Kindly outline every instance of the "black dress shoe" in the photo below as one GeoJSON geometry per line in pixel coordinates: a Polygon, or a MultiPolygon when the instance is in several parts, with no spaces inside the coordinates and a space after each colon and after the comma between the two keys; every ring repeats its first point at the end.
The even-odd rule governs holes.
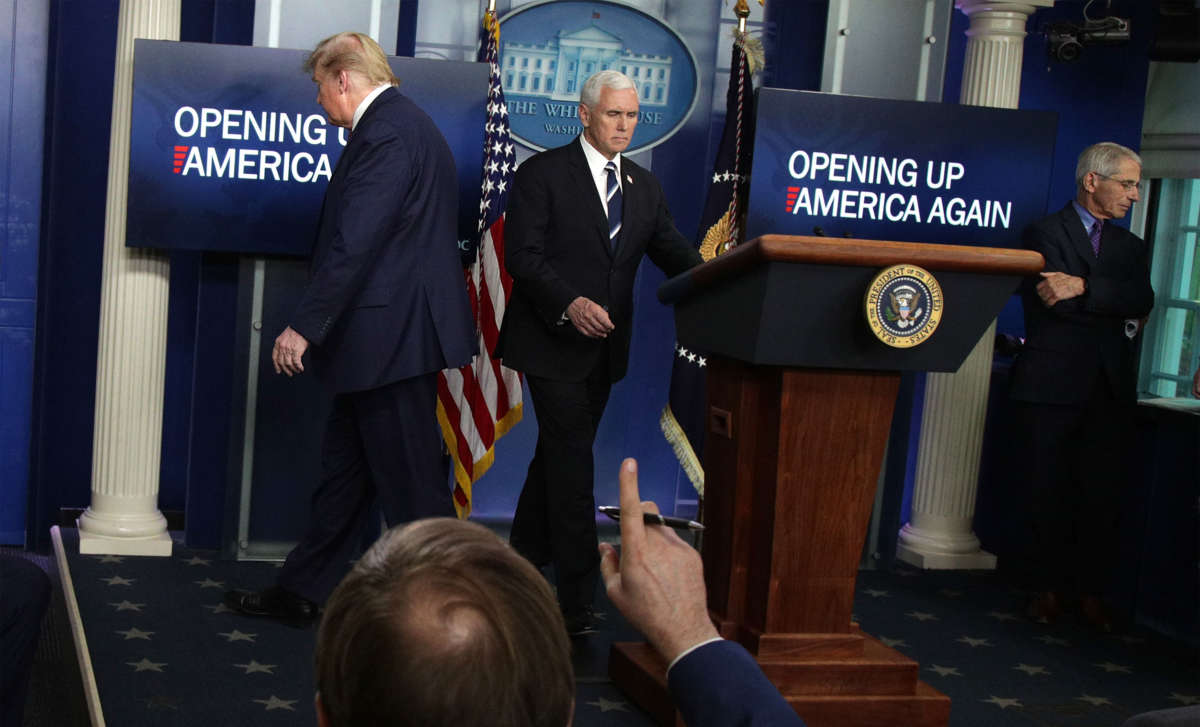
{"type": "Polygon", "coordinates": [[[227,607],[237,612],[248,616],[272,619],[296,627],[307,627],[317,619],[319,614],[317,605],[303,597],[279,586],[271,586],[259,592],[235,590],[224,593],[224,602],[227,607]]]}
{"type": "Polygon", "coordinates": [[[564,619],[567,635],[572,638],[578,638],[599,632],[599,630],[596,625],[596,616],[591,608],[585,608],[579,611],[568,613],[564,613],[564,619]]]}
{"type": "Polygon", "coordinates": [[[1057,621],[1062,612],[1061,599],[1055,591],[1043,591],[1034,595],[1027,608],[1027,614],[1032,621],[1044,624],[1052,624],[1057,621]]]}
{"type": "Polygon", "coordinates": [[[1099,597],[1094,595],[1085,595],[1080,600],[1080,613],[1086,623],[1093,628],[1103,633],[1112,633],[1114,629],[1114,620],[1103,600],[1099,597]]]}

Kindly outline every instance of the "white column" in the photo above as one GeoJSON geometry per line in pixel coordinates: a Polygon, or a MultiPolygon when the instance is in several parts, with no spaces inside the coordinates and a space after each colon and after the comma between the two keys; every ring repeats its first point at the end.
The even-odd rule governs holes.
{"type": "Polygon", "coordinates": [[[170,556],[172,544],[163,515],[157,508],[161,442],[169,272],[168,256],[156,251],[130,249],[125,246],[134,38],[178,40],[180,24],[180,0],[121,0],[118,30],[107,192],[90,506],[78,520],[81,553],[170,556]]]}
{"type": "MultiPolygon", "coordinates": [[[[896,557],[919,567],[934,569],[995,569],[996,557],[982,550],[972,530],[995,333],[994,321],[956,374],[930,373],[927,379],[910,522],[900,530],[896,557]]],[[[970,18],[960,98],[962,104],[1017,109],[1026,21],[1038,8],[1053,6],[1053,0],[1027,0],[1023,2],[994,2],[986,0],[956,0],[956,6],[970,18]]]]}

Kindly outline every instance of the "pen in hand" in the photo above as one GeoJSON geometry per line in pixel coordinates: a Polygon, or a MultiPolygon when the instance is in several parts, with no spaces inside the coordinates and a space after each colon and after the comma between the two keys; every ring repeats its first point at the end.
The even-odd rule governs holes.
{"type": "MultiPolygon", "coordinates": [[[[647,525],[662,525],[676,529],[685,530],[701,531],[705,529],[704,525],[696,521],[683,518],[662,515],[655,513],[643,512],[643,522],[647,525]]],[[[607,505],[598,506],[598,511],[615,521],[619,521],[621,516],[620,507],[607,505]]]]}

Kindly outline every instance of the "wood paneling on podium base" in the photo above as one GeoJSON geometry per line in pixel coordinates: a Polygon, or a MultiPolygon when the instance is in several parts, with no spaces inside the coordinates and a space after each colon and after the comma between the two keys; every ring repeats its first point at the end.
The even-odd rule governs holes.
{"type": "MultiPolygon", "coordinates": [[[[722,357],[712,357],[708,381],[709,422],[705,453],[706,493],[703,556],[710,611],[723,637],[741,642],[810,727],[849,727],[902,724],[917,727],[942,727],[948,723],[950,699],[918,680],[918,663],[862,633],[851,620],[856,575],[898,389],[899,373],[753,366],[722,357]]],[[[609,669],[615,683],[664,726],[679,723],[666,687],[664,662],[645,644],[620,643],[613,646],[609,669]]]]}

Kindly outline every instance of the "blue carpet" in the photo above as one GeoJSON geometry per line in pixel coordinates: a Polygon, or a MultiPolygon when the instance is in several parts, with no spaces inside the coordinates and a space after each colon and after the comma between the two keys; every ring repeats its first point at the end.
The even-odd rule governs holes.
{"type": "MultiPolygon", "coordinates": [[[[1008,725],[1116,727],[1133,713],[1200,703],[1200,671],[1196,650],[1144,631],[1102,636],[1070,621],[1052,627],[1031,623],[1022,616],[1026,594],[1009,587],[997,573],[926,573],[902,569],[860,573],[854,614],[864,630],[920,662],[922,679],[953,698],[950,724],[956,727],[987,727],[1008,725]]],[[[217,725],[314,725],[312,658],[316,629],[301,630],[232,614],[220,604],[223,592],[230,587],[261,588],[273,583],[277,568],[271,564],[221,561],[211,552],[189,550],[178,545],[170,559],[78,555],[77,531],[62,530],[107,724],[213,727],[217,725]]],[[[639,639],[617,612],[601,600],[603,632],[581,642],[574,655],[578,683],[575,726],[648,725],[652,722],[607,681],[609,643],[639,639]]]]}

